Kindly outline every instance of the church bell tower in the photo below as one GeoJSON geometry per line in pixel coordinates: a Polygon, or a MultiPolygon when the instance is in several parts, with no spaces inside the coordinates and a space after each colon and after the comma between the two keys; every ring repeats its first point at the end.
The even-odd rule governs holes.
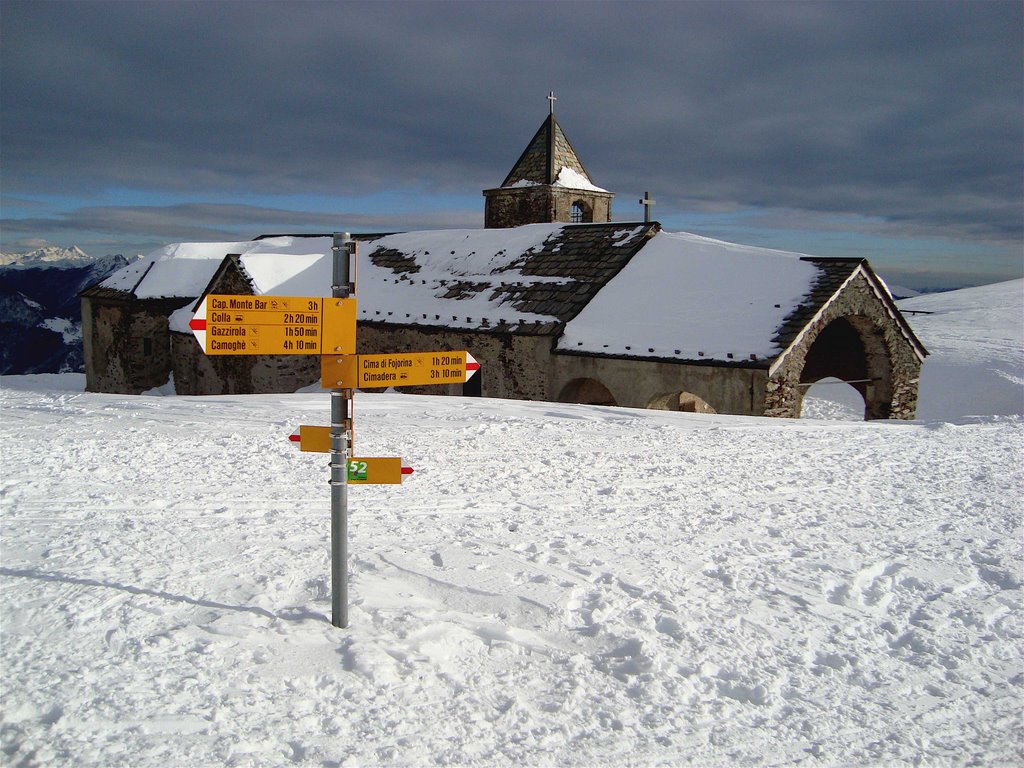
{"type": "Polygon", "coordinates": [[[501,228],[533,223],[563,222],[570,223],[611,222],[611,202],[614,195],[594,184],[554,115],[554,93],[548,95],[550,106],[548,116],[499,188],[484,190],[485,204],[485,228],[501,228]]]}

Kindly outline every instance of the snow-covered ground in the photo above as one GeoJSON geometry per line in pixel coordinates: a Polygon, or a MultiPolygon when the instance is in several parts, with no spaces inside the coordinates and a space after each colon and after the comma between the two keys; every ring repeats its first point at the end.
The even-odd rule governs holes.
{"type": "MultiPolygon", "coordinates": [[[[401,455],[417,472],[402,485],[351,488],[351,627],[342,631],[330,625],[329,502],[326,456],[300,453],[286,438],[298,425],[329,422],[327,394],[185,398],[85,394],[81,376],[4,377],[0,382],[2,450],[0,572],[1,746],[5,764],[58,766],[495,765],[709,766],[1020,765],[1024,760],[1024,563],[1022,517],[1024,421],[1017,415],[937,416],[913,423],[759,419],[553,404],[378,394],[356,397],[356,446],[362,455],[401,455]]],[[[976,354],[973,337],[991,337],[996,320],[982,311],[967,325],[951,312],[910,317],[939,364],[976,354]]],[[[1004,371],[1021,360],[1011,343],[1004,371]]],[[[955,382],[969,398],[971,382],[955,382]]]]}
{"type": "Polygon", "coordinates": [[[911,298],[898,302],[902,311],[913,312],[906,317],[931,354],[923,370],[920,388],[921,404],[917,413],[919,419],[948,419],[980,414],[1024,414],[1024,279],[1007,282],[911,298]]]}

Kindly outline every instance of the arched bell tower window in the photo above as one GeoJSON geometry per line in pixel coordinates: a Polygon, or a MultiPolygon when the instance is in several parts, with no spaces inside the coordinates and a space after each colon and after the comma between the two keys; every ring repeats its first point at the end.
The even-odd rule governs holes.
{"type": "Polygon", "coordinates": [[[572,203],[570,211],[570,219],[571,223],[587,223],[592,222],[592,209],[581,200],[578,200],[572,203]]]}

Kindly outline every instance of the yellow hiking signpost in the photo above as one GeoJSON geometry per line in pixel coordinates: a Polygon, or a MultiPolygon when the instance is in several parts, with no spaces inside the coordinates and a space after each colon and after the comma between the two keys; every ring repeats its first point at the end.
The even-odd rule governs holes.
{"type": "Polygon", "coordinates": [[[356,298],[207,295],[188,324],[207,355],[228,355],[347,354],[355,353],[356,323],[356,298]]]}
{"type": "Polygon", "coordinates": [[[331,519],[331,575],[332,625],[341,628],[348,627],[348,526],[347,487],[351,484],[398,484],[414,471],[395,457],[353,457],[353,390],[359,388],[464,383],[481,367],[467,351],[407,353],[378,355],[356,355],[356,298],[353,278],[357,244],[348,233],[334,233],[331,298],[209,294],[199,303],[189,326],[206,355],[321,355],[322,387],[331,389],[331,426],[301,426],[299,433],[289,436],[305,452],[330,453],[331,519]]]}
{"type": "Polygon", "coordinates": [[[439,384],[464,383],[479,370],[479,364],[467,351],[427,352],[363,355],[321,355],[321,386],[325,388],[341,387],[348,388],[384,388],[394,386],[413,386],[439,384]]]}
{"type": "MultiPolygon", "coordinates": [[[[347,484],[401,484],[404,477],[413,474],[413,468],[404,465],[402,459],[397,457],[355,457],[348,460],[347,484]]],[[[330,427],[301,425],[298,432],[289,436],[290,441],[298,443],[302,452],[330,453],[331,449],[330,438],[330,427]]]]}

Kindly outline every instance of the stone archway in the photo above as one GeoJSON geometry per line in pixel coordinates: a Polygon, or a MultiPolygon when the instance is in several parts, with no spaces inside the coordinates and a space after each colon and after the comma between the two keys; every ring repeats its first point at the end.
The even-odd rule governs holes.
{"type": "Polygon", "coordinates": [[[649,409],[696,413],[715,414],[716,410],[702,398],[692,393],[684,391],[677,391],[658,395],[650,399],[645,407],[649,409]]]}
{"type": "Polygon", "coordinates": [[[617,402],[609,389],[598,380],[591,378],[578,378],[571,381],[563,387],[557,398],[558,402],[568,403],[616,406],[617,402]]]}
{"type": "MultiPolygon", "coordinates": [[[[864,419],[913,419],[916,409],[921,365],[927,353],[899,312],[888,291],[866,263],[861,265],[809,319],[797,312],[786,320],[777,340],[788,345],[769,367],[764,389],[763,415],[799,419],[804,389],[829,376],[851,384],[865,401],[864,419]]],[[[833,288],[822,285],[822,293],[833,288]]]]}
{"type": "Polygon", "coordinates": [[[882,330],[865,316],[849,315],[837,318],[824,327],[808,348],[799,378],[799,393],[798,414],[802,404],[803,397],[810,385],[824,378],[832,378],[849,383],[863,397],[865,404],[864,419],[889,419],[893,393],[892,376],[892,363],[882,330]]]}
{"type": "Polygon", "coordinates": [[[585,201],[581,199],[576,199],[571,203],[570,210],[570,223],[588,223],[593,222],[593,207],[585,201]]]}
{"type": "Polygon", "coordinates": [[[833,377],[826,377],[810,385],[803,385],[800,417],[824,420],[859,421],[864,419],[865,403],[862,393],[853,386],[833,377]]]}

